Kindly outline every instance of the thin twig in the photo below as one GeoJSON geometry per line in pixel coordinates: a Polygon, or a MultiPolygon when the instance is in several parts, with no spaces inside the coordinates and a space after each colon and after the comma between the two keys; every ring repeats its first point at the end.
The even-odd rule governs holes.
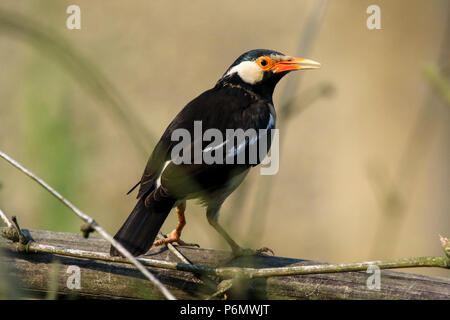
{"type": "Polygon", "coordinates": [[[8,228],[13,228],[13,224],[12,223],[0,208],[0,217],[5,224],[8,228]]]}
{"type": "Polygon", "coordinates": [[[18,223],[16,216],[13,216],[12,219],[14,225],[18,235],[18,240],[19,244],[25,246],[25,248],[28,248],[28,246],[31,240],[23,233],[18,223]]]}
{"type": "Polygon", "coordinates": [[[261,277],[278,276],[297,275],[328,273],[366,271],[368,267],[374,265],[382,269],[410,268],[421,267],[431,267],[450,268],[450,262],[448,258],[441,256],[427,256],[425,257],[419,257],[384,260],[379,260],[373,261],[342,264],[314,265],[309,266],[293,267],[270,268],[249,270],[251,277],[261,277]]]}
{"type": "MultiPolygon", "coordinates": [[[[172,244],[168,243],[166,244],[169,250],[179,259],[184,263],[189,264],[193,264],[176,248],[172,244]]],[[[158,239],[160,240],[164,240],[165,238],[164,234],[160,231],[158,234],[158,239]]]]}
{"type": "MultiPolygon", "coordinates": [[[[181,261],[186,264],[194,265],[193,264],[193,263],[178,250],[175,246],[170,243],[165,244],[171,252],[181,261]]],[[[194,271],[193,275],[207,287],[212,288],[217,288],[217,283],[208,277],[198,273],[196,273],[194,271]]],[[[165,237],[161,230],[158,234],[158,238],[162,240],[166,238],[165,237]]]]}
{"type": "Polygon", "coordinates": [[[207,300],[212,300],[212,299],[224,294],[233,286],[233,279],[224,279],[217,287],[217,291],[215,292],[206,299],[207,300]]]}
{"type": "Polygon", "coordinates": [[[25,174],[34,180],[64,204],[86,223],[90,225],[94,229],[106,240],[110,243],[125,257],[133,264],[152,282],[158,287],[166,298],[170,300],[175,300],[175,298],[161,282],[152,274],[127,250],[103,229],[99,226],[95,220],[84,213],[45,182],[2,151],[0,151],[0,156],[12,165],[25,174]]]}

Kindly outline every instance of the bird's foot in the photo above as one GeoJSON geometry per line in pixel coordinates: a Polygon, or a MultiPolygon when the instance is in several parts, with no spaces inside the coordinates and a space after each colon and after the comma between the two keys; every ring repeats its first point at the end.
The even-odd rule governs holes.
{"type": "Polygon", "coordinates": [[[256,249],[244,248],[239,247],[232,250],[233,254],[235,257],[246,256],[259,255],[267,253],[272,253],[270,254],[275,255],[273,250],[267,247],[263,247],[259,249],[255,250],[256,249]]]}
{"type": "Polygon", "coordinates": [[[187,243],[182,240],[181,239],[180,237],[181,235],[182,234],[175,229],[164,239],[158,240],[153,243],[153,246],[160,246],[164,244],[169,244],[176,243],[181,246],[190,246],[201,247],[197,244],[193,243],[187,243]]]}

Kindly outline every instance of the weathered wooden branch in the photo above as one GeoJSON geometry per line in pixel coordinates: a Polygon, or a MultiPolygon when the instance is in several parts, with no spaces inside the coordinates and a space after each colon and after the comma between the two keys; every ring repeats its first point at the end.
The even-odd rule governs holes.
{"type": "MultiPolygon", "coordinates": [[[[153,249],[144,257],[161,262],[161,266],[165,265],[176,266],[170,270],[159,267],[147,267],[179,299],[205,299],[215,294],[219,299],[224,291],[229,298],[292,299],[450,299],[450,279],[383,270],[381,272],[381,290],[367,288],[367,279],[374,274],[363,272],[330,273],[256,278],[240,277],[223,281],[223,274],[219,277],[209,275],[210,280],[215,280],[219,287],[205,286],[204,282],[190,272],[181,270],[188,265],[180,263],[177,257],[165,249],[153,249]]],[[[48,293],[52,275],[52,262],[59,261],[60,265],[57,276],[57,290],[60,294],[106,298],[163,298],[159,290],[148,283],[139,271],[117,258],[117,262],[57,255],[52,253],[34,253],[30,245],[30,252],[17,252],[17,244],[0,236],[0,247],[4,248],[0,261],[0,268],[4,274],[0,277],[9,276],[19,279],[19,286],[29,292],[48,293]],[[66,273],[69,266],[79,266],[81,273],[81,289],[69,289],[67,283],[70,274],[66,273]]],[[[282,267],[289,268],[318,264],[310,261],[287,258],[266,256],[232,258],[229,252],[215,250],[184,247],[179,247],[182,253],[196,265],[211,269],[235,270],[227,267],[242,267],[263,270],[282,267]]],[[[98,237],[84,238],[80,235],[47,231],[23,231],[34,240],[36,245],[91,252],[106,256],[109,249],[109,243],[98,237]]],[[[7,228],[2,228],[0,232],[6,232],[7,228]]]]}

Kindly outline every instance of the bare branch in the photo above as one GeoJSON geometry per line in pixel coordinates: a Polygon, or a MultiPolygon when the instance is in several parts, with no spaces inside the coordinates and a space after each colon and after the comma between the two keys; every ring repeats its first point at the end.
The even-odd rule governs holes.
{"type": "Polygon", "coordinates": [[[8,228],[12,228],[13,226],[11,222],[1,209],[0,210],[0,217],[5,224],[8,228]]]}

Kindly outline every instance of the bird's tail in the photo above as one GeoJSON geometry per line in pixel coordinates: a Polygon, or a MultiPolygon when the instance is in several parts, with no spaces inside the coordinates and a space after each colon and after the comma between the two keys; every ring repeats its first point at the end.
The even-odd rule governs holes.
{"type": "MultiPolygon", "coordinates": [[[[147,197],[141,197],[125,222],[113,238],[122,244],[132,255],[137,256],[146,253],[151,247],[155,239],[157,234],[173,206],[176,200],[164,193],[161,188],[157,188],[150,193],[147,197]]],[[[117,249],[111,246],[110,251],[110,256],[117,256],[121,255],[117,249]]]]}

